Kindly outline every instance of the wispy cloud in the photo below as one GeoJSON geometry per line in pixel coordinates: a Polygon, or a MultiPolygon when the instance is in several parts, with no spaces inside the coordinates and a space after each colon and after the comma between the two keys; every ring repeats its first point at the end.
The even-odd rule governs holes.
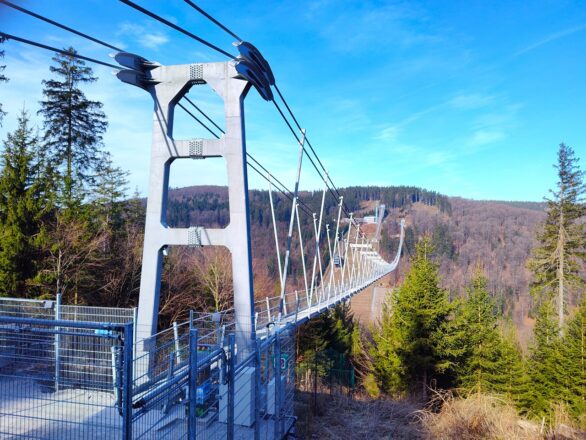
{"type": "Polygon", "coordinates": [[[338,2],[323,1],[313,2],[308,18],[319,22],[319,26],[322,36],[328,40],[334,50],[345,53],[369,50],[376,46],[377,50],[399,46],[410,47],[415,45],[440,42],[444,39],[440,34],[428,28],[427,15],[426,11],[413,4],[402,3],[388,4],[376,7],[369,3],[357,3],[351,8],[340,8],[338,2]]]}
{"type": "Polygon", "coordinates": [[[475,130],[470,139],[469,144],[476,147],[491,144],[499,141],[505,138],[505,133],[501,131],[481,130],[475,130]]]}
{"type": "Polygon", "coordinates": [[[146,27],[138,24],[125,22],[121,24],[116,36],[128,36],[134,39],[137,43],[146,48],[155,50],[170,41],[167,35],[162,32],[148,32],[146,27]]]}
{"type": "Polygon", "coordinates": [[[544,38],[516,52],[513,56],[516,57],[536,49],[551,42],[555,41],[573,34],[581,31],[586,30],[586,23],[577,26],[566,30],[554,33],[548,35],[544,38]]]}
{"type": "Polygon", "coordinates": [[[471,94],[460,94],[456,96],[449,101],[450,106],[457,109],[468,110],[482,108],[490,105],[495,101],[494,96],[480,94],[478,93],[473,93],[471,94]]]}

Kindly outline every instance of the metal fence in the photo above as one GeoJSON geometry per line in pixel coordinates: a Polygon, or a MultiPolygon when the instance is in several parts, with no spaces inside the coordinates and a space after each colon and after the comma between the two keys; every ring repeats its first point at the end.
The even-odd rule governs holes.
{"type": "Polygon", "coordinates": [[[127,390],[122,386],[126,375],[124,359],[131,357],[132,341],[132,324],[125,325],[46,320],[0,316],[0,438],[67,439],[123,438],[124,429],[128,421],[123,417],[127,390]],[[113,353],[108,359],[88,354],[113,353]],[[68,344],[67,339],[75,339],[75,345],[68,344]],[[62,341],[67,348],[63,354],[62,341]]]}
{"type": "Polygon", "coordinates": [[[232,321],[228,316],[192,314],[189,321],[175,324],[171,328],[145,340],[133,341],[133,321],[124,324],[26,318],[9,315],[0,316],[0,438],[69,439],[248,439],[281,439],[293,426],[293,398],[295,382],[293,326],[275,327],[242,359],[238,358],[232,321]]]}

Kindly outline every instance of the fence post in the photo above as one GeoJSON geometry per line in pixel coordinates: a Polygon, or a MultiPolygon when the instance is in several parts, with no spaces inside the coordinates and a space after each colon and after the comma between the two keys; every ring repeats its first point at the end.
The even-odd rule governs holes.
{"type": "Polygon", "coordinates": [[[255,421],[254,436],[254,440],[260,440],[260,426],[261,420],[260,418],[261,400],[261,342],[258,338],[256,341],[255,354],[255,387],[254,391],[255,395],[255,421]]]}
{"type": "Polygon", "coordinates": [[[281,393],[281,364],[280,360],[281,356],[280,337],[280,332],[275,332],[274,351],[274,363],[275,375],[274,379],[275,383],[275,420],[274,424],[275,432],[275,439],[281,439],[281,402],[282,398],[281,393]]]}
{"type": "Polygon", "coordinates": [[[197,361],[198,354],[197,352],[198,330],[190,327],[189,334],[189,401],[188,424],[188,436],[189,440],[196,440],[197,432],[197,402],[196,398],[197,390],[197,382],[198,372],[197,361]]]}
{"type": "Polygon", "coordinates": [[[132,405],[133,371],[134,335],[134,323],[127,323],[124,327],[124,338],[123,391],[122,414],[123,422],[123,440],[132,440],[132,436],[133,432],[132,427],[132,405]]]}
{"type": "Polygon", "coordinates": [[[230,356],[229,360],[228,387],[228,397],[227,420],[227,440],[234,440],[234,420],[235,398],[235,379],[236,381],[235,372],[235,336],[233,333],[229,335],[229,348],[230,356]]]}
{"type": "Polygon", "coordinates": [[[173,328],[174,340],[175,353],[177,364],[181,364],[182,360],[180,349],[179,330],[178,325],[176,321],[174,321],[172,325],[173,328]]]}
{"type": "MultiPolygon", "coordinates": [[[[61,362],[60,355],[60,335],[58,330],[55,335],[55,390],[59,392],[60,374],[60,366],[61,362]]],[[[55,320],[60,322],[61,318],[61,301],[62,297],[61,293],[56,293],[55,312],[55,320]]],[[[56,329],[59,330],[59,328],[56,329]]]]}

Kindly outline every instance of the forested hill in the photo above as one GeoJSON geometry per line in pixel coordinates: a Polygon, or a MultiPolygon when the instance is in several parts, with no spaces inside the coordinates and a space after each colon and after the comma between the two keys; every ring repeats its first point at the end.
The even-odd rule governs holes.
{"type": "MultiPolygon", "coordinates": [[[[478,201],[446,196],[416,187],[370,187],[346,187],[340,190],[349,209],[361,216],[373,212],[376,202],[384,203],[389,208],[382,233],[381,252],[389,258],[397,247],[398,219],[404,217],[407,223],[407,235],[405,257],[398,273],[397,282],[404,275],[408,258],[413,251],[415,241],[423,234],[431,234],[440,265],[444,284],[454,295],[459,295],[476,267],[481,266],[488,277],[490,290],[497,299],[503,313],[512,316],[520,327],[525,323],[529,301],[528,293],[529,273],[524,266],[534,244],[535,231],[544,217],[545,204],[532,202],[478,201]]],[[[227,191],[225,187],[206,186],[176,189],[171,191],[168,209],[168,224],[181,227],[194,226],[224,227],[229,221],[227,191]]],[[[255,266],[257,283],[268,289],[276,278],[274,248],[267,191],[252,190],[250,194],[250,206],[255,266]]],[[[275,196],[276,203],[275,210],[280,237],[284,241],[291,208],[288,199],[275,196]]],[[[314,211],[319,212],[321,192],[306,192],[301,194],[302,200],[314,211]]],[[[302,216],[304,242],[308,244],[313,237],[313,225],[309,216],[302,216]]],[[[334,219],[336,211],[336,203],[332,197],[327,197],[325,219],[334,219]]],[[[294,257],[291,272],[293,285],[301,283],[302,272],[294,257]]],[[[293,253],[298,255],[299,249],[294,244],[293,253]]],[[[306,251],[311,258],[311,249],[306,244],[306,251]]]]}
{"type": "MultiPolygon", "coordinates": [[[[167,220],[170,225],[184,227],[197,224],[204,226],[225,226],[229,221],[227,187],[217,186],[195,186],[171,190],[168,206],[167,220]]],[[[441,213],[451,213],[451,205],[448,197],[435,192],[415,187],[399,186],[394,187],[354,186],[340,189],[346,207],[352,212],[362,213],[367,206],[371,212],[375,206],[370,207],[368,202],[377,201],[386,205],[388,209],[408,207],[415,203],[421,203],[425,205],[437,207],[441,213]]],[[[268,191],[250,190],[250,209],[253,223],[257,223],[263,217],[262,213],[267,207],[268,191]]],[[[302,192],[301,197],[304,202],[318,212],[321,199],[321,192],[302,192]]],[[[287,220],[290,213],[290,205],[287,210],[287,203],[280,203],[277,196],[277,218],[281,220],[287,220]]],[[[326,197],[326,213],[335,210],[336,202],[331,197],[326,197]]]]}

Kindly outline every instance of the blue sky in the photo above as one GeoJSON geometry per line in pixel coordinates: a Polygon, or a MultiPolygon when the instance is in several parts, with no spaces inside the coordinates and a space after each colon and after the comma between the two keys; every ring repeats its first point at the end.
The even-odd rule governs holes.
{"type": "MultiPolygon", "coordinates": [[[[556,182],[553,166],[558,142],[567,142],[586,163],[586,61],[586,9],[580,1],[426,1],[410,2],[318,0],[314,1],[250,2],[204,0],[197,3],[260,49],[274,70],[277,81],[337,185],[417,185],[450,195],[481,199],[540,200],[556,182]]],[[[20,5],[166,65],[225,60],[218,54],[114,0],[28,0],[20,5]]],[[[86,95],[102,101],[111,125],[104,141],[118,165],[130,171],[130,187],[147,194],[152,104],[148,93],[119,82],[108,68],[95,67],[99,82],[86,88],[86,95]]],[[[248,151],[292,187],[297,147],[272,105],[261,100],[253,90],[246,101],[248,151]]],[[[13,42],[5,43],[8,84],[0,85],[0,100],[9,114],[0,130],[0,138],[15,127],[16,113],[24,106],[35,114],[41,95],[41,80],[49,77],[50,53],[13,42]]],[[[60,47],[72,45],[81,53],[108,61],[108,50],[5,7],[0,7],[0,30],[60,47]]],[[[228,50],[233,40],[179,0],[136,0],[147,7],[228,50]]],[[[187,161],[172,164],[171,186],[225,182],[225,172],[221,160],[187,161]]],[[[221,119],[221,103],[204,85],[189,92],[214,118],[221,119]]],[[[178,110],[175,138],[197,137],[203,134],[178,110]]],[[[305,166],[301,187],[308,189],[319,188],[319,179],[305,166]]],[[[265,184],[251,174],[251,187],[265,188],[265,184]]]]}

